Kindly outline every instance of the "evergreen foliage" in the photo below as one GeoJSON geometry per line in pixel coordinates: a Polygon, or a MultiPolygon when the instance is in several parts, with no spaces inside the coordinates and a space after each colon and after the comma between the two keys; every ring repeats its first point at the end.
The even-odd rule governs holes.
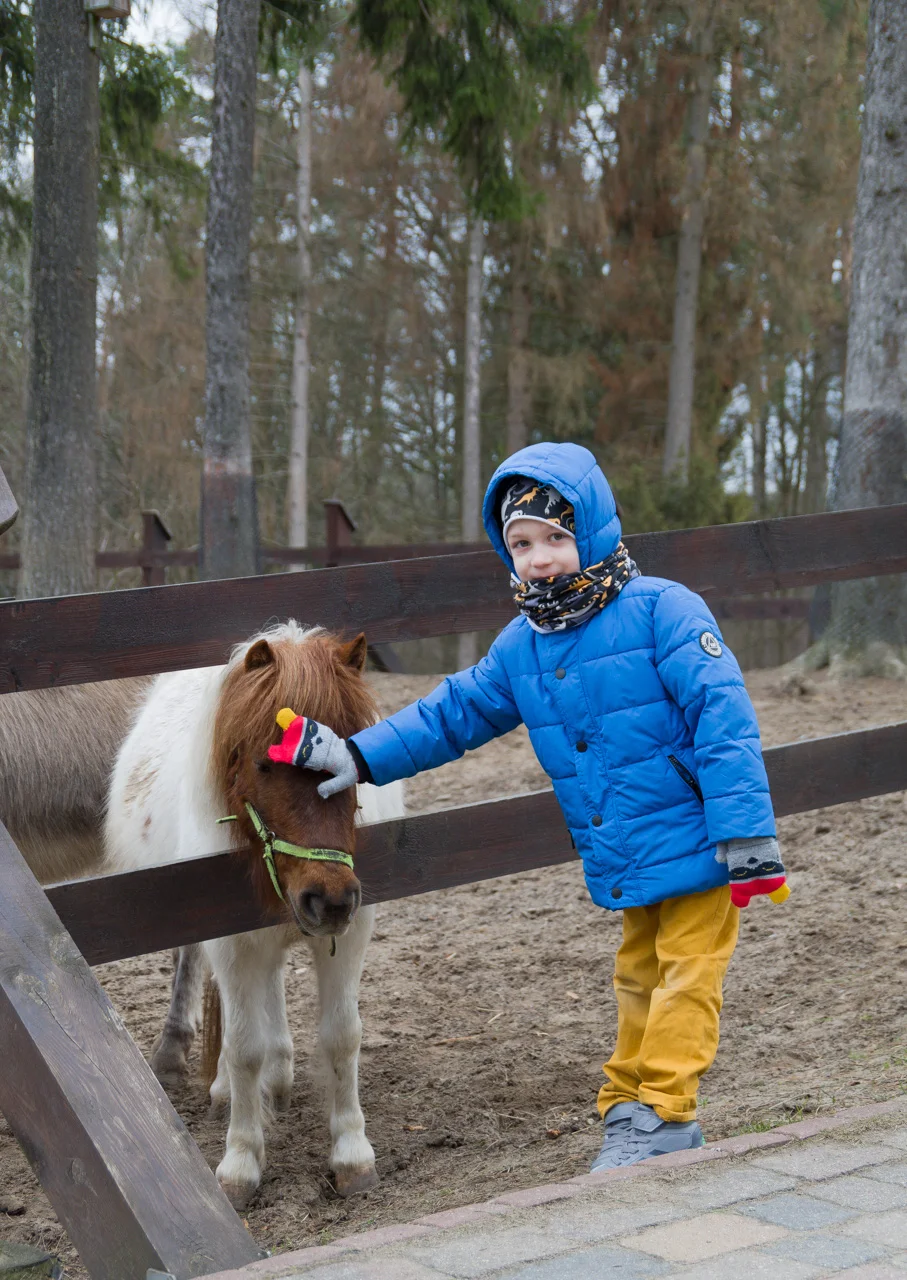
{"type": "MultiPolygon", "coordinates": [[[[371,10],[382,72],[363,50],[365,7],[347,24],[337,8],[284,0],[263,14],[252,256],[253,444],[264,540],[283,543],[295,285],[296,80],[300,56],[310,56],[314,72],[310,528],[320,535],[322,497],[338,496],[350,505],[366,540],[401,541],[458,537],[465,245],[464,163],[456,148],[477,137],[504,175],[505,206],[526,216],[493,224],[487,242],[482,381],[483,472],[489,474],[506,449],[508,380],[514,356],[514,280],[523,273],[527,298],[527,438],[569,438],[590,445],[613,480],[630,529],[695,525],[763,513],[794,514],[823,507],[840,413],[865,34],[866,0],[746,0],[722,5],[709,142],[707,219],[699,309],[694,443],[689,486],[660,480],[691,40],[686,11],[666,0],[609,0],[594,9],[582,36],[595,90],[568,111],[541,72],[561,56],[512,57],[509,84],[474,67],[472,54],[495,30],[515,50],[514,23],[544,25],[532,9],[415,3],[422,44],[408,54],[402,0],[371,10]],[[434,70],[422,53],[438,45],[447,59],[434,70]]],[[[108,212],[102,226],[99,351],[102,458],[101,522],[106,546],[128,546],[140,537],[140,507],[160,507],[180,547],[196,542],[204,357],[204,173],[213,58],[210,36],[197,30],[177,49],[148,53],[163,64],[141,72],[135,96],[110,82],[110,107],[123,129],[105,135],[108,212]]],[[[22,429],[24,242],[0,263],[0,445],[15,488],[22,429]]],[[[130,77],[130,54],[114,42],[114,74],[130,77]]],[[[575,32],[583,7],[562,7],[564,28],[575,32]]],[[[3,87],[0,119],[11,117],[10,89],[3,87]]]]}
{"type": "Polygon", "coordinates": [[[404,140],[435,139],[454,158],[475,212],[490,219],[519,219],[532,210],[532,193],[520,166],[520,143],[536,120],[549,92],[563,102],[582,104],[591,92],[591,72],[582,39],[583,26],[546,19],[540,6],[529,0],[356,0],[355,20],[363,46],[374,54],[400,92],[407,122],[404,140]]]}

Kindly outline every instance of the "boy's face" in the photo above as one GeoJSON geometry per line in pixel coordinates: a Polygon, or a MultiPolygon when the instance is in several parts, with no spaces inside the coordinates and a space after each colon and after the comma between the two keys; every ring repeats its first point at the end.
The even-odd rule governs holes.
{"type": "Polygon", "coordinates": [[[579,558],[575,539],[555,526],[538,520],[518,519],[508,525],[506,533],[507,546],[513,560],[516,575],[524,582],[552,577],[562,574],[579,572],[580,567],[579,558]]]}

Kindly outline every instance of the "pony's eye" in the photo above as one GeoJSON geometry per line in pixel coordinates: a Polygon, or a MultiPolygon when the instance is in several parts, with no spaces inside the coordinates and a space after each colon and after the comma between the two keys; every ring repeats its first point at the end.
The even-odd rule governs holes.
{"type": "Polygon", "coordinates": [[[269,761],[265,759],[259,759],[254,761],[257,772],[264,773],[271,773],[271,765],[269,761]]]}

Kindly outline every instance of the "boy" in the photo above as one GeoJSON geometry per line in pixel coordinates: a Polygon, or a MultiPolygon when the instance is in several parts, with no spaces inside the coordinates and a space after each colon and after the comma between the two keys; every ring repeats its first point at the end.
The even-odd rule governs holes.
{"type": "Polygon", "coordinates": [[[591,452],[572,444],[543,444],[523,449],[499,466],[488,487],[482,515],[490,540],[512,573],[519,616],[504,629],[478,665],[446,679],[433,693],[344,742],[326,727],[297,718],[271,757],[332,773],[318,788],[323,797],[361,780],[382,784],[443,764],[524,722],[541,764],[549,775],[584,867],[587,888],[598,906],[623,910],[623,941],[616,958],[614,984],[618,1006],[617,1042],[598,1099],[605,1139],[592,1169],[612,1168],[704,1143],[696,1115],[697,1084],[716,1054],[723,978],[737,938],[738,912],[755,894],[773,893],[780,902],[787,893],[754,711],[738,667],[703,600],[679,584],[641,575],[623,545],[614,497],[591,452]]]}

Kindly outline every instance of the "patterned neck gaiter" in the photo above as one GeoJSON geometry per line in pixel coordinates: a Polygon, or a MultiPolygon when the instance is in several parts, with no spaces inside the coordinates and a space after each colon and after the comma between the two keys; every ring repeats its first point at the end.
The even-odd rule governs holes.
{"type": "Polygon", "coordinates": [[[511,581],[517,606],[536,631],[545,633],[561,631],[579,624],[614,600],[626,584],[641,574],[622,541],[612,555],[599,563],[575,573],[569,573],[525,583],[512,574],[511,581]]]}

